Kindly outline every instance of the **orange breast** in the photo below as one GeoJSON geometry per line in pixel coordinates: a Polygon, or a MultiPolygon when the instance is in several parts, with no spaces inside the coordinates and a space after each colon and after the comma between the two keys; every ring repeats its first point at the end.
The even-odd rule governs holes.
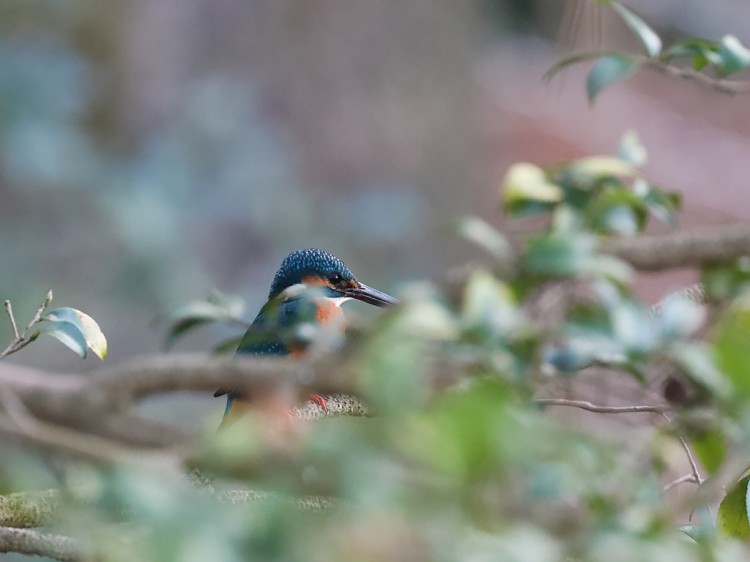
{"type": "Polygon", "coordinates": [[[329,327],[337,327],[344,328],[344,318],[342,309],[334,303],[324,299],[319,302],[316,302],[316,320],[320,323],[329,327]]]}

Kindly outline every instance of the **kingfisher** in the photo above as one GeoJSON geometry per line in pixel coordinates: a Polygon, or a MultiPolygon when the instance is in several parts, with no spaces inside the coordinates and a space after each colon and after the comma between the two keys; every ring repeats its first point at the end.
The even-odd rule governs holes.
{"type": "MultiPolygon", "coordinates": [[[[357,300],[380,307],[385,307],[398,304],[398,300],[385,293],[359,282],[342,260],[321,249],[309,248],[292,252],[282,262],[273,279],[267,300],[241,340],[236,353],[241,355],[302,357],[314,348],[321,347],[328,349],[334,347],[344,335],[344,317],[340,305],[349,300],[357,300]]],[[[247,410],[250,397],[240,391],[228,389],[220,389],[213,393],[215,397],[227,395],[227,402],[221,428],[243,414],[247,410]]],[[[315,394],[309,397],[326,409],[325,399],[315,394]]]]}

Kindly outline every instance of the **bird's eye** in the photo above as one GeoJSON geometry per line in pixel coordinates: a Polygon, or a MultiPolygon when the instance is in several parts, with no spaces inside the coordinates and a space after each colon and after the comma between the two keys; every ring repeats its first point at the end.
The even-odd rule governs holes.
{"type": "Polygon", "coordinates": [[[337,285],[343,281],[343,278],[340,273],[336,272],[329,275],[328,280],[332,285],[337,285]]]}

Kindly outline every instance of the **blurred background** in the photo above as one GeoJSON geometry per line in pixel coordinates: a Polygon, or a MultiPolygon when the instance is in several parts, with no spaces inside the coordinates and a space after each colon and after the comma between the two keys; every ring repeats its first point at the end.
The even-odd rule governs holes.
{"type": "MultiPolygon", "coordinates": [[[[451,220],[474,213],[512,232],[498,214],[498,186],[507,167],[518,160],[544,165],[585,155],[614,152],[623,133],[636,129],[651,156],[647,169],[655,180],[684,194],[683,226],[749,219],[746,161],[750,151],[750,102],[644,72],[607,91],[589,108],[584,91],[585,68],[574,68],[547,84],[541,76],[563,53],[583,46],[637,47],[621,23],[593,2],[552,0],[481,1],[317,0],[2,0],[0,8],[0,297],[13,300],[20,322],[29,318],[50,287],[56,292],[55,304],[78,307],[95,317],[110,341],[109,363],[160,351],[166,327],[154,321],[173,307],[217,289],[247,297],[249,320],[265,299],[272,275],[282,258],[296,247],[319,246],[339,255],[367,283],[392,292],[408,280],[436,276],[471,257],[473,249],[453,236],[451,220]]],[[[730,32],[750,44],[750,4],[745,0],[626,0],[667,38],[686,34],[717,38],[730,32]]],[[[94,358],[84,362],[52,340],[39,342],[11,360],[38,367],[78,372],[100,366],[94,358]]],[[[650,301],[690,280],[688,274],[642,279],[638,290],[650,301]]],[[[160,409],[167,417],[221,416],[222,401],[196,396],[196,409],[160,409]]],[[[180,343],[178,349],[202,351],[220,335],[204,331],[180,343]]],[[[10,326],[0,321],[0,341],[10,340],[10,326]]]]}

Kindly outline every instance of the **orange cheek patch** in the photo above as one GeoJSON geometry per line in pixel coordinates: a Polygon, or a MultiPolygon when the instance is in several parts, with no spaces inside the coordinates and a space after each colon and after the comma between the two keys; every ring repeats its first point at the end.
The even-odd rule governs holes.
{"type": "Polygon", "coordinates": [[[343,318],[343,312],[339,306],[331,302],[324,301],[317,304],[316,313],[316,321],[322,324],[327,324],[335,322],[340,322],[343,318]]]}
{"type": "Polygon", "coordinates": [[[326,287],[330,286],[327,280],[323,278],[315,276],[307,276],[302,279],[303,284],[307,286],[324,286],[326,287]]]}

